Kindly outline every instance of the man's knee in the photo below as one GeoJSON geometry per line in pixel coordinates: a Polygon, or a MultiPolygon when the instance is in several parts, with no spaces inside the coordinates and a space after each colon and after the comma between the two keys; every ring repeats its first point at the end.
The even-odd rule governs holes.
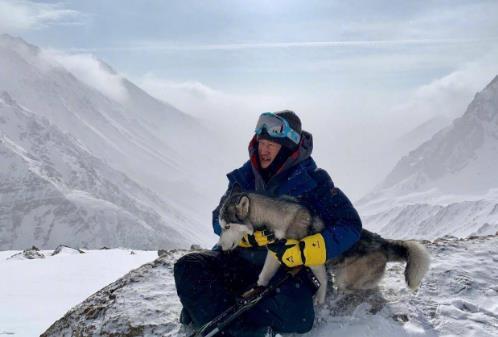
{"type": "Polygon", "coordinates": [[[302,282],[293,280],[278,288],[280,291],[273,296],[262,301],[254,311],[250,311],[247,316],[250,321],[257,325],[270,325],[277,331],[283,333],[304,333],[310,331],[312,328],[315,316],[312,297],[313,291],[302,282]]]}
{"type": "Polygon", "coordinates": [[[304,333],[308,332],[312,329],[314,321],[315,315],[313,306],[302,303],[302,305],[295,303],[291,307],[289,303],[289,308],[281,317],[282,321],[280,326],[275,328],[279,331],[286,333],[304,333]]]}
{"type": "Polygon", "coordinates": [[[186,279],[189,277],[185,274],[189,274],[192,273],[195,268],[196,270],[196,263],[197,265],[196,259],[190,256],[192,254],[188,254],[183,256],[175,262],[173,270],[174,277],[177,284],[179,284],[181,280],[186,279]]]}
{"type": "Polygon", "coordinates": [[[189,274],[198,272],[200,270],[204,270],[217,262],[214,261],[219,257],[219,253],[215,251],[204,251],[202,252],[195,252],[187,254],[183,256],[176,261],[174,265],[174,275],[180,275],[185,273],[189,273],[189,274]]]}
{"type": "Polygon", "coordinates": [[[190,271],[196,268],[196,264],[198,266],[200,265],[199,260],[195,255],[199,254],[197,253],[192,253],[183,256],[176,261],[174,265],[173,271],[176,279],[177,275],[178,276],[190,271]]]}
{"type": "MultiPolygon", "coordinates": [[[[206,252],[196,252],[185,255],[178,259],[174,265],[173,272],[177,290],[178,295],[185,293],[192,293],[199,284],[210,277],[213,262],[216,258],[215,252],[208,251],[206,252]]],[[[211,276],[215,278],[215,275],[211,276]]]]}
{"type": "Polygon", "coordinates": [[[298,321],[294,321],[295,326],[294,327],[294,332],[302,334],[308,332],[312,329],[314,321],[315,316],[313,307],[308,309],[309,310],[303,310],[305,311],[300,314],[300,320],[298,321]]]}

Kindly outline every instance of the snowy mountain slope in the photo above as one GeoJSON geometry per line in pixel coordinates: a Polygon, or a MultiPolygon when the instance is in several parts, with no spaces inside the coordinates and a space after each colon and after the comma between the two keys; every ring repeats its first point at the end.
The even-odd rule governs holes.
{"type": "Polygon", "coordinates": [[[407,133],[398,138],[395,142],[393,150],[401,156],[417,147],[421,144],[428,140],[436,133],[451,124],[452,120],[445,116],[440,115],[431,118],[417,126],[413,129],[407,133]]]}
{"type": "Polygon", "coordinates": [[[487,87],[476,95],[463,116],[453,121],[451,126],[435,134],[432,138],[404,157],[400,161],[393,170],[386,178],[381,188],[395,188],[399,191],[412,192],[437,187],[443,192],[456,193],[466,193],[485,192],[492,187],[498,187],[498,172],[497,168],[498,160],[498,75],[487,86],[487,87]]]}
{"type": "Polygon", "coordinates": [[[92,155],[71,136],[62,132],[54,125],[19,106],[7,93],[3,92],[0,97],[0,249],[24,248],[34,244],[42,248],[53,248],[62,243],[78,247],[124,246],[133,248],[152,249],[160,247],[186,247],[194,241],[204,243],[204,238],[186,227],[181,232],[177,229],[193,221],[173,207],[169,206],[153,193],[139,185],[125,175],[109,167],[106,163],[92,155]]]}
{"type": "Polygon", "coordinates": [[[392,171],[378,188],[357,203],[366,227],[377,231],[388,237],[399,238],[420,238],[432,239],[447,234],[462,236],[494,234],[498,228],[498,107],[498,75],[481,92],[477,93],[462,117],[455,119],[451,125],[438,132],[430,139],[401,159],[392,171]]]}
{"type": "MultiPolygon", "coordinates": [[[[432,267],[416,294],[410,291],[404,285],[403,274],[404,267],[400,264],[390,264],[378,291],[348,295],[338,293],[331,287],[326,304],[317,311],[314,330],[302,336],[321,337],[334,335],[347,337],[446,336],[496,336],[498,325],[498,288],[495,281],[498,277],[498,236],[490,236],[467,240],[441,239],[427,244],[432,256],[432,267]]],[[[92,295],[69,311],[43,333],[43,337],[70,336],[77,332],[79,336],[94,336],[96,332],[101,336],[168,336],[186,336],[177,321],[181,307],[175,292],[172,270],[173,264],[186,251],[171,251],[152,262],[136,269],[92,295]]],[[[39,264],[46,262],[38,259],[39,264]]]]}
{"type": "Polygon", "coordinates": [[[409,204],[370,215],[365,214],[363,218],[369,229],[384,233],[391,238],[406,239],[410,238],[419,239],[432,239],[446,235],[450,233],[458,237],[466,237],[476,235],[488,235],[498,232],[498,200],[496,201],[482,199],[477,201],[466,201],[456,202],[446,205],[422,203],[409,204]]]}
{"type": "Polygon", "coordinates": [[[208,162],[215,146],[214,136],[194,119],[171,106],[157,100],[114,72],[109,66],[98,60],[94,60],[107,83],[92,87],[69,71],[59,61],[68,63],[66,59],[33,46],[18,38],[2,35],[0,39],[0,89],[8,92],[20,105],[38,115],[45,117],[64,132],[68,132],[94,155],[104,160],[112,167],[123,172],[138,182],[153,190],[171,204],[193,215],[197,221],[192,227],[210,232],[204,220],[209,217],[204,213],[211,209],[216,200],[206,199],[206,193],[214,179],[205,179],[212,176],[210,164],[199,173],[199,163],[208,162]]]}

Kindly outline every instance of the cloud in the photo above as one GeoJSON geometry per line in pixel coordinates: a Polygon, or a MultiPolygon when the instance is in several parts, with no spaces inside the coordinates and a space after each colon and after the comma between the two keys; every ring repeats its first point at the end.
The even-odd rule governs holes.
{"type": "Polygon", "coordinates": [[[473,61],[465,63],[452,71],[403,94],[405,100],[403,104],[389,102],[389,97],[381,96],[376,92],[369,96],[363,93],[341,93],[325,102],[314,101],[304,94],[298,97],[287,97],[275,95],[258,95],[253,92],[243,95],[224,92],[198,81],[179,82],[162,79],[152,74],[148,74],[138,81],[143,88],[153,95],[171,103],[186,111],[207,120],[216,121],[222,128],[219,132],[236,150],[241,160],[245,159],[246,154],[244,150],[258,114],[263,111],[272,111],[288,108],[298,111],[305,127],[315,135],[315,158],[323,168],[330,169],[338,183],[346,188],[353,198],[358,198],[375,185],[388,173],[401,154],[393,150],[394,143],[398,137],[413,129],[421,123],[433,117],[442,115],[449,118],[455,118],[462,115],[475,93],[483,89],[498,72],[498,48],[473,61]],[[360,120],[352,113],[356,110],[362,111],[360,120]],[[379,101],[371,100],[377,97],[379,101]],[[233,136],[229,138],[230,131],[233,136]]]}
{"type": "Polygon", "coordinates": [[[254,115],[261,111],[267,111],[273,107],[284,104],[283,98],[278,96],[249,94],[245,95],[224,92],[213,88],[198,81],[173,81],[161,78],[151,73],[149,73],[137,80],[138,84],[149,93],[158,98],[174,105],[182,110],[202,119],[209,120],[215,120],[222,119],[226,116],[237,114],[243,119],[248,115],[250,120],[254,119],[254,115]]]}
{"type": "Polygon", "coordinates": [[[453,39],[449,38],[433,39],[396,39],[374,40],[348,40],[326,41],[292,41],[270,42],[240,43],[216,44],[177,44],[159,40],[151,41],[150,40],[133,42],[128,45],[93,48],[74,48],[70,51],[79,52],[121,52],[125,51],[132,52],[141,52],[146,51],[150,52],[193,51],[225,51],[240,50],[263,49],[315,48],[351,48],[355,47],[362,48],[378,48],[398,46],[439,45],[461,45],[472,44],[478,42],[496,42],[498,37],[492,36],[491,37],[473,38],[459,38],[453,39]]]}
{"type": "Polygon", "coordinates": [[[88,54],[70,54],[56,50],[51,50],[47,49],[42,51],[40,56],[46,61],[56,66],[61,66],[73,74],[74,76],[87,85],[99,91],[108,97],[120,103],[125,103],[128,97],[127,91],[124,85],[122,76],[114,72],[106,65],[100,61],[95,56],[88,54]]]}
{"type": "Polygon", "coordinates": [[[462,115],[475,94],[486,86],[498,73],[498,48],[496,48],[484,56],[471,62],[466,63],[445,76],[436,79],[415,89],[407,101],[407,102],[392,109],[398,115],[411,116],[418,116],[418,118],[427,119],[438,116],[443,116],[451,118],[455,118],[462,115]]]}
{"type": "MultiPolygon", "coordinates": [[[[162,78],[150,73],[135,81],[140,87],[155,97],[173,105],[181,110],[202,120],[207,126],[215,131],[218,136],[226,142],[227,157],[230,158],[231,165],[237,165],[246,160],[247,154],[245,150],[248,142],[252,136],[256,120],[261,112],[268,111],[275,111],[293,107],[289,101],[278,95],[249,93],[245,94],[232,93],[219,90],[198,81],[174,81],[162,78]]],[[[226,170],[231,168],[226,166],[226,170]]]]}
{"type": "Polygon", "coordinates": [[[32,29],[39,29],[49,25],[60,24],[76,24],[81,23],[84,16],[78,11],[65,8],[64,5],[57,3],[53,4],[39,3],[26,0],[0,0],[0,32],[14,32],[32,29]]]}

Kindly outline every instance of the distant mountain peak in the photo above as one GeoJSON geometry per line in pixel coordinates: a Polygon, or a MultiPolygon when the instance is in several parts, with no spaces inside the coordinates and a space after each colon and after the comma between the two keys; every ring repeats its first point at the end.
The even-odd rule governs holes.
{"type": "Polygon", "coordinates": [[[21,37],[9,35],[4,33],[5,34],[0,34],[0,46],[8,47],[9,48],[18,51],[22,50],[31,52],[37,54],[40,50],[40,48],[27,42],[23,39],[21,37]]]}
{"type": "Polygon", "coordinates": [[[1,34],[0,35],[0,41],[5,42],[14,43],[21,42],[25,42],[22,38],[15,36],[10,35],[10,34],[3,33],[1,34]]]}
{"type": "Polygon", "coordinates": [[[467,108],[464,115],[454,120],[451,126],[438,132],[428,141],[422,144],[402,158],[387,177],[381,186],[381,190],[392,189],[402,194],[433,188],[438,188],[446,192],[451,191],[457,193],[484,191],[491,187],[497,187],[498,177],[496,171],[496,154],[498,150],[498,75],[484,89],[477,94],[467,108]]]}
{"type": "Polygon", "coordinates": [[[498,88],[498,75],[496,75],[492,81],[486,86],[485,90],[489,88],[487,87],[491,87],[498,88]]]}
{"type": "Polygon", "coordinates": [[[484,89],[476,94],[476,96],[483,95],[498,95],[498,75],[496,75],[490,83],[488,83],[484,89]]]}
{"type": "MultiPolygon", "coordinates": [[[[498,74],[484,89],[476,94],[473,100],[469,105],[463,117],[475,116],[484,123],[496,121],[498,118],[498,74]]],[[[498,127],[498,126],[495,122],[494,128],[498,127]]]]}

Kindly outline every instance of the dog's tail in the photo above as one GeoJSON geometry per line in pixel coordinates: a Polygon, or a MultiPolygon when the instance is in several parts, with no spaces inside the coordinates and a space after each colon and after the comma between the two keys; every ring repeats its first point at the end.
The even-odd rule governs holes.
{"type": "Polygon", "coordinates": [[[405,270],[405,280],[409,288],[415,290],[419,286],[422,279],[428,270],[430,263],[430,256],[426,248],[422,244],[415,241],[403,240],[390,240],[386,239],[386,250],[388,262],[407,262],[405,270]]]}

